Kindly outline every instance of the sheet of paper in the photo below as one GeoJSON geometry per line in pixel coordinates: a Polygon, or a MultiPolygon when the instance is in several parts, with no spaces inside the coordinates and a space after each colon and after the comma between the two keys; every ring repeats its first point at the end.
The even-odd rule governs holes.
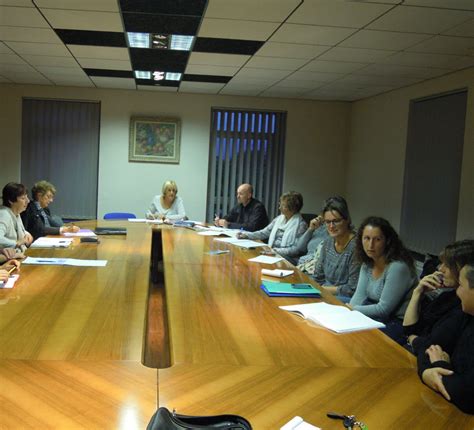
{"type": "Polygon", "coordinates": [[[27,257],[23,262],[23,264],[48,265],[63,265],[72,266],[95,267],[103,267],[107,265],[107,260],[87,260],[64,258],[39,258],[27,257]]]}
{"type": "Polygon", "coordinates": [[[203,230],[205,231],[200,231],[197,233],[198,235],[207,236],[220,236],[222,233],[218,231],[208,230],[203,230]]]}
{"type": "Polygon", "coordinates": [[[256,257],[255,257],[248,260],[250,262],[262,263],[267,264],[274,264],[278,262],[283,260],[283,258],[278,256],[278,257],[273,256],[261,255],[256,257]]]}
{"type": "Polygon", "coordinates": [[[262,272],[262,275],[277,277],[281,278],[284,277],[291,275],[294,273],[294,270],[271,269],[270,269],[262,269],[261,274],[262,272]]]}
{"type": "Polygon", "coordinates": [[[5,282],[0,282],[0,288],[3,289],[11,289],[13,288],[16,281],[18,280],[19,276],[18,274],[13,274],[15,275],[10,275],[9,279],[5,282]]]}
{"type": "Polygon", "coordinates": [[[145,223],[150,220],[139,218],[128,218],[128,221],[134,223],[145,223]]]}
{"type": "Polygon", "coordinates": [[[244,248],[250,249],[251,248],[264,247],[268,246],[267,244],[250,240],[240,239],[242,240],[237,240],[233,242],[231,242],[231,244],[244,248]]]}
{"type": "Polygon", "coordinates": [[[73,241],[73,239],[67,238],[55,238],[41,237],[37,239],[31,244],[31,248],[66,248],[70,246],[73,241]]]}
{"type": "Polygon", "coordinates": [[[226,237],[228,238],[216,238],[213,240],[217,241],[232,244],[234,244],[242,240],[239,239],[230,237],[226,237]]]}
{"type": "Polygon", "coordinates": [[[96,235],[92,230],[86,229],[81,229],[77,232],[73,233],[74,232],[68,232],[62,234],[66,237],[95,237],[96,235]]]}

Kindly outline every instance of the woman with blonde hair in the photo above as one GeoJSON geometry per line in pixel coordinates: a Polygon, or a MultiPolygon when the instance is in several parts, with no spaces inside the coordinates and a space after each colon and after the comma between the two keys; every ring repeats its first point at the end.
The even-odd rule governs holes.
{"type": "Polygon", "coordinates": [[[186,219],[186,214],[182,198],[178,196],[177,197],[178,189],[176,182],[172,180],[169,180],[164,182],[161,195],[156,195],[152,201],[149,209],[146,214],[147,219],[154,219],[176,221],[186,219]]]}

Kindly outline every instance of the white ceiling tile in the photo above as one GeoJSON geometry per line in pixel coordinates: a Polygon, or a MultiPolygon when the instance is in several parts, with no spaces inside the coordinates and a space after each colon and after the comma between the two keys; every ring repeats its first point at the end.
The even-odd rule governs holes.
{"type": "Polygon", "coordinates": [[[179,92],[207,93],[208,94],[216,94],[223,88],[225,84],[220,83],[216,83],[196,82],[182,81],[179,88],[179,92]]]}
{"type": "Polygon", "coordinates": [[[238,73],[226,84],[228,85],[243,86],[241,87],[247,86],[265,88],[277,82],[283,78],[280,76],[272,76],[274,77],[266,76],[250,76],[243,74],[241,77],[238,73]]]}
{"type": "Polygon", "coordinates": [[[77,66],[76,68],[56,66],[52,65],[42,65],[40,66],[36,66],[37,70],[46,75],[50,75],[73,76],[82,76],[80,77],[86,76],[85,72],[81,68],[77,66]]]}
{"type": "Polygon", "coordinates": [[[344,62],[324,61],[317,59],[309,63],[305,66],[301,68],[301,71],[311,71],[327,73],[350,73],[356,70],[361,69],[367,65],[367,63],[349,62],[344,62]]]}
{"type": "Polygon", "coordinates": [[[448,30],[447,30],[442,33],[446,35],[459,36],[470,37],[474,37],[474,19],[470,20],[457,26],[453,27],[448,30]]]}
{"type": "Polygon", "coordinates": [[[7,45],[2,42],[0,42],[0,53],[4,54],[9,53],[7,54],[12,54],[13,52],[7,45]]]}
{"type": "Polygon", "coordinates": [[[438,36],[431,37],[430,39],[408,48],[406,51],[428,53],[435,53],[463,55],[469,55],[474,56],[474,38],[469,38],[449,36],[438,36]]]}
{"type": "Polygon", "coordinates": [[[308,92],[308,90],[300,88],[276,87],[275,86],[266,90],[259,95],[265,97],[274,97],[291,98],[298,97],[308,92]]]}
{"type": "Polygon", "coordinates": [[[217,53],[210,53],[192,52],[188,60],[188,64],[199,65],[231,66],[238,67],[242,66],[247,61],[252,57],[249,55],[221,54],[217,53]]]}
{"type": "Polygon", "coordinates": [[[4,73],[26,73],[24,74],[30,73],[34,74],[38,72],[31,66],[25,63],[21,64],[4,64],[0,63],[0,73],[4,75],[6,74],[4,73]]]}
{"type": "Polygon", "coordinates": [[[310,1],[305,1],[290,17],[286,22],[293,23],[319,25],[325,26],[348,27],[359,28],[366,25],[390,9],[392,5],[376,4],[329,0],[314,0],[310,1]]]}
{"type": "Polygon", "coordinates": [[[66,45],[71,52],[76,58],[91,58],[100,59],[123,60],[128,61],[129,57],[128,48],[114,47],[95,46],[83,45],[66,45]]]}
{"type": "Polygon", "coordinates": [[[31,27],[50,28],[49,24],[46,21],[40,13],[36,8],[14,7],[4,6],[0,6],[0,25],[4,25],[26,27],[31,27]]]}
{"type": "Polygon", "coordinates": [[[83,68],[89,68],[113,70],[132,70],[131,64],[129,60],[126,61],[122,60],[110,60],[106,59],[102,60],[100,59],[78,58],[78,61],[83,68]]]}
{"type": "Polygon", "coordinates": [[[13,53],[0,53],[0,64],[26,64],[26,62],[19,56],[13,53]]]}
{"type": "Polygon", "coordinates": [[[309,91],[324,85],[324,82],[317,82],[305,80],[292,80],[284,79],[276,84],[274,87],[279,88],[279,87],[290,88],[297,88],[309,91]]]}
{"type": "Polygon", "coordinates": [[[50,81],[40,74],[38,73],[32,73],[17,72],[13,73],[3,73],[3,75],[13,81],[14,83],[31,84],[51,85],[51,81],[50,81]]]}
{"type": "Polygon", "coordinates": [[[257,56],[282,57],[283,58],[292,58],[311,59],[316,57],[330,48],[329,46],[322,46],[306,44],[284,43],[270,42],[266,42],[256,53],[257,56]]]}
{"type": "Polygon", "coordinates": [[[154,85],[137,85],[137,90],[149,91],[168,92],[177,92],[178,88],[179,87],[173,87],[154,85]]]}
{"type": "Polygon", "coordinates": [[[96,11],[100,11],[119,12],[119,8],[117,0],[49,0],[35,0],[36,5],[41,8],[64,9],[83,10],[96,11]]]}
{"type": "Polygon", "coordinates": [[[404,76],[409,77],[430,78],[452,72],[450,69],[445,69],[422,67],[403,66],[390,64],[372,64],[353,73],[358,74],[384,76],[404,76]]]}
{"type": "Polygon", "coordinates": [[[285,81],[297,81],[320,82],[330,82],[338,79],[346,75],[343,73],[325,73],[319,72],[301,71],[297,71],[287,77],[285,81]]]}
{"type": "Polygon", "coordinates": [[[61,40],[52,29],[40,28],[28,28],[28,31],[21,27],[5,26],[0,26],[0,40],[8,42],[13,41],[27,42],[48,43],[62,44],[61,40]]]}
{"type": "Polygon", "coordinates": [[[278,30],[270,39],[271,42],[284,42],[304,44],[325,45],[334,46],[355,32],[356,30],[348,28],[314,26],[297,24],[283,24],[278,30]]]}
{"type": "Polygon", "coordinates": [[[25,54],[28,55],[40,55],[64,57],[70,57],[71,55],[68,49],[64,45],[60,44],[44,43],[24,42],[7,42],[7,44],[12,50],[21,55],[25,54]]]}
{"type": "Polygon", "coordinates": [[[6,78],[7,77],[0,76],[0,82],[3,83],[12,83],[12,81],[11,80],[6,78]]]}
{"type": "Polygon", "coordinates": [[[271,83],[253,83],[234,81],[233,80],[228,83],[227,83],[225,88],[229,88],[237,90],[244,90],[246,89],[251,90],[254,92],[258,92],[262,91],[266,89],[278,81],[275,81],[271,83]]]}
{"type": "Polygon", "coordinates": [[[360,30],[338,45],[343,47],[366,48],[376,49],[397,50],[401,50],[405,49],[431,37],[432,36],[412,33],[405,33],[385,31],[367,30],[360,30]]]}
{"type": "Polygon", "coordinates": [[[47,76],[54,84],[62,86],[73,86],[90,87],[94,87],[95,85],[90,79],[86,78],[81,79],[77,78],[59,77],[53,77],[47,76]]]}
{"type": "Polygon", "coordinates": [[[224,18],[242,20],[264,21],[277,22],[283,22],[299,4],[301,0],[224,0],[210,0],[206,10],[205,18],[224,18]]]}
{"type": "Polygon", "coordinates": [[[403,77],[397,76],[378,76],[366,75],[350,74],[352,75],[347,75],[339,80],[341,82],[356,83],[368,86],[385,86],[398,87],[410,85],[424,80],[424,78],[403,77]]]}
{"type": "Polygon", "coordinates": [[[238,73],[235,77],[244,78],[242,77],[249,78],[259,78],[270,79],[274,78],[279,79],[285,78],[291,72],[287,71],[256,68],[252,68],[244,67],[238,73]]]}
{"type": "Polygon", "coordinates": [[[370,29],[420,33],[437,34],[466,21],[474,16],[474,12],[468,12],[453,10],[425,8],[423,7],[398,6],[366,27],[370,29]]]}
{"type": "Polygon", "coordinates": [[[342,91],[338,92],[332,91],[324,91],[321,89],[317,89],[313,91],[304,95],[302,98],[306,99],[326,101],[351,101],[356,99],[351,92],[347,91],[342,91]]]}
{"type": "Polygon", "coordinates": [[[233,76],[239,69],[239,67],[231,66],[225,66],[203,65],[196,65],[188,64],[185,71],[186,74],[199,74],[204,75],[227,76],[233,76]]]}
{"type": "Polygon", "coordinates": [[[30,64],[34,66],[54,66],[74,68],[80,68],[76,60],[72,57],[55,57],[51,56],[31,55],[22,55],[22,58],[30,64]]]}
{"type": "Polygon", "coordinates": [[[407,5],[443,8],[455,9],[468,10],[474,10],[474,2],[471,0],[405,0],[404,4],[407,5]]]}
{"type": "Polygon", "coordinates": [[[396,51],[377,50],[371,49],[351,48],[339,47],[335,47],[318,57],[318,60],[330,61],[357,62],[366,63],[370,63],[377,62],[383,59],[396,52],[396,51]]]}
{"type": "Polygon", "coordinates": [[[202,37],[221,38],[249,40],[267,40],[270,35],[275,31],[279,24],[275,23],[237,20],[205,18],[202,21],[198,36],[202,37]]]}
{"type": "Polygon", "coordinates": [[[257,89],[240,88],[242,89],[229,87],[226,86],[218,93],[223,95],[244,96],[258,96],[258,95],[261,91],[257,89]]]}
{"type": "Polygon", "coordinates": [[[34,8],[35,6],[32,2],[31,0],[0,0],[0,5],[5,6],[10,6],[25,7],[34,8]]]}
{"type": "Polygon", "coordinates": [[[247,62],[246,67],[272,69],[293,71],[303,66],[307,61],[306,59],[298,59],[271,57],[266,57],[254,56],[247,62]]]}
{"type": "Polygon", "coordinates": [[[97,87],[102,88],[111,88],[132,89],[136,89],[135,79],[131,78],[104,77],[92,76],[91,75],[91,79],[97,87]]]}
{"type": "Polygon", "coordinates": [[[389,64],[422,67],[430,67],[451,69],[454,70],[474,66],[474,57],[439,54],[427,54],[415,52],[400,52],[384,59],[379,63],[389,64]]]}
{"type": "Polygon", "coordinates": [[[53,28],[101,31],[122,32],[123,28],[120,14],[112,12],[81,11],[73,10],[49,9],[42,9],[42,11],[50,23],[53,28]]]}

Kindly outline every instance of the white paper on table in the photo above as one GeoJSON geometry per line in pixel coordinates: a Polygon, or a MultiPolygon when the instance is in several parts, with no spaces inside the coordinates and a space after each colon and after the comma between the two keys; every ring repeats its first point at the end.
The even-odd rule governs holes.
{"type": "Polygon", "coordinates": [[[232,242],[231,243],[231,244],[244,248],[250,248],[263,247],[268,246],[267,244],[250,240],[242,239],[232,242]]]}
{"type": "Polygon", "coordinates": [[[255,257],[248,260],[250,262],[262,263],[267,264],[274,264],[282,260],[283,260],[283,258],[278,256],[278,257],[273,256],[261,255],[256,257],[255,257]]]}
{"type": "Polygon", "coordinates": [[[95,267],[103,267],[107,265],[107,260],[86,260],[66,258],[39,258],[27,257],[23,262],[23,264],[49,265],[63,265],[72,266],[95,267]]]}
{"type": "Polygon", "coordinates": [[[57,238],[41,237],[37,239],[31,244],[31,248],[66,248],[70,246],[73,241],[73,239],[65,238],[57,238]]]}
{"type": "Polygon", "coordinates": [[[217,231],[209,230],[203,230],[205,231],[200,231],[197,233],[198,235],[207,236],[219,236],[223,233],[217,231]]]}
{"type": "Polygon", "coordinates": [[[297,416],[296,416],[282,427],[281,426],[280,430],[321,430],[320,428],[306,422],[301,417],[297,416]]]}
{"type": "Polygon", "coordinates": [[[66,232],[62,234],[66,237],[96,237],[96,235],[92,230],[86,229],[81,229],[77,232],[66,232]]]}
{"type": "Polygon", "coordinates": [[[128,221],[134,223],[145,223],[150,220],[138,218],[128,218],[128,221]]]}
{"type": "Polygon", "coordinates": [[[164,224],[164,221],[160,219],[155,219],[153,220],[146,220],[146,223],[153,224],[164,224]]]}
{"type": "Polygon", "coordinates": [[[234,238],[230,237],[226,238],[216,238],[213,240],[217,241],[231,244],[235,244],[237,242],[241,241],[241,239],[234,238]]]}
{"type": "Polygon", "coordinates": [[[273,269],[272,269],[262,269],[261,274],[262,272],[262,275],[277,277],[281,278],[284,277],[294,274],[294,270],[273,269]]]}
{"type": "Polygon", "coordinates": [[[16,281],[18,280],[19,276],[20,275],[16,274],[14,275],[10,275],[10,276],[6,283],[4,282],[0,282],[0,289],[12,289],[16,281]]]}

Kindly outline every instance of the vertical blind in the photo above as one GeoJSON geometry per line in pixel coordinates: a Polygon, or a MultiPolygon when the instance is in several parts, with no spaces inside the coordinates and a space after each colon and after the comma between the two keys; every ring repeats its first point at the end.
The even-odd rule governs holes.
{"type": "Polygon", "coordinates": [[[236,203],[236,188],[243,183],[251,183],[254,188],[254,196],[264,204],[271,220],[278,212],[278,200],[282,190],[285,134],[286,130],[286,112],[278,112],[235,110],[213,108],[211,112],[211,132],[207,210],[207,221],[214,219],[215,214],[225,215],[236,203]]]}
{"type": "Polygon", "coordinates": [[[90,102],[32,99],[24,99],[22,107],[21,181],[30,189],[34,183],[40,180],[46,180],[55,185],[57,192],[52,208],[53,214],[72,219],[89,219],[97,217],[98,164],[99,145],[100,103],[90,102]]]}
{"type": "Polygon", "coordinates": [[[455,241],[457,224],[463,148],[467,97],[466,90],[452,94],[442,95],[412,102],[410,106],[407,141],[401,221],[401,235],[406,245],[411,249],[420,253],[438,254],[446,245],[455,241]]]}

